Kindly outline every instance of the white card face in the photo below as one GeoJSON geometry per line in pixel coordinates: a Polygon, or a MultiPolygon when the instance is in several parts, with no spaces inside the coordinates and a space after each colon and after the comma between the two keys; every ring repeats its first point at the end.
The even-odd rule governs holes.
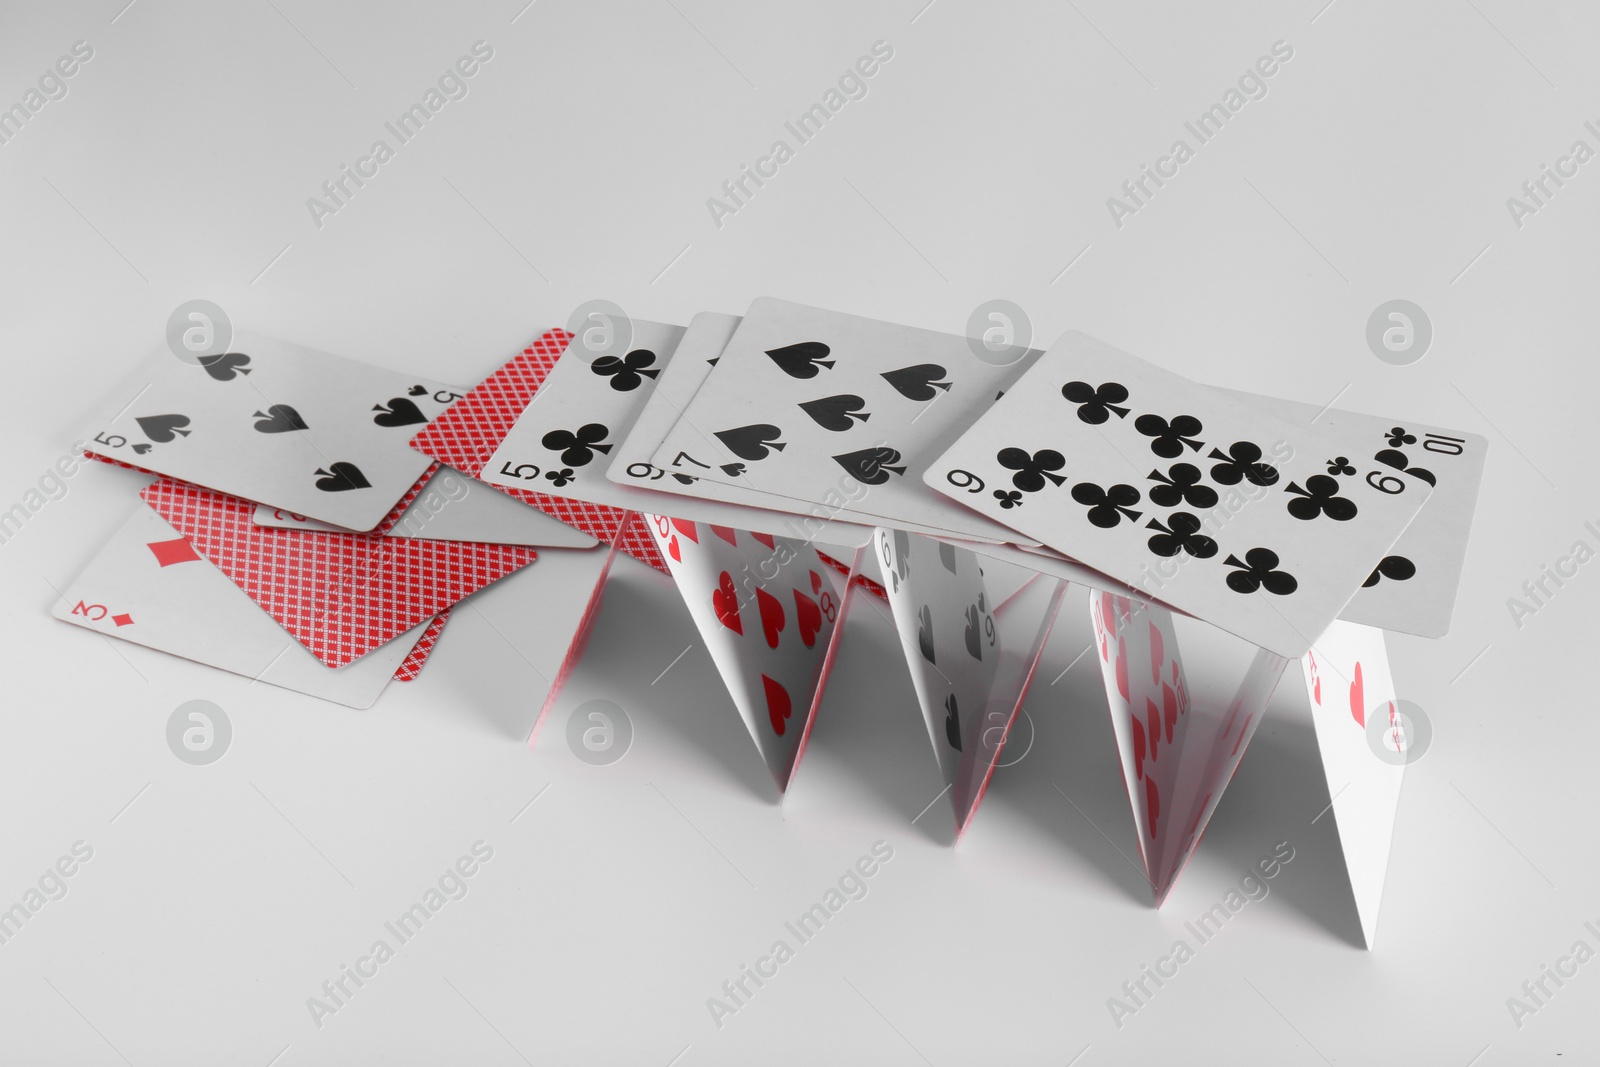
{"type": "Polygon", "coordinates": [[[332,670],[312,655],[219,570],[192,550],[175,529],[150,508],[141,504],[57,601],[53,611],[56,618],[110,636],[354,708],[370,707],[423,633],[425,622],[346,666],[332,670]]]}
{"type": "Polygon", "coordinates": [[[1405,731],[1399,724],[1395,690],[1381,630],[1336,620],[1300,662],[1345,863],[1368,949],[1373,946],[1403,778],[1405,731]]]}
{"type": "MultiPolygon", "coordinates": [[[[706,379],[741,321],[742,317],[702,311],[691,320],[673,354],[615,454],[608,475],[619,484],[641,485],[658,490],[664,480],[688,485],[697,481],[688,473],[670,473],[651,462],[658,447],[706,379]]],[[[708,483],[695,491],[706,498],[749,503],[756,494],[744,487],[708,483]]]]}
{"type": "Polygon", "coordinates": [[[430,460],[408,447],[409,438],[462,394],[457,388],[271,339],[240,335],[229,352],[186,363],[163,348],[148,358],[128,395],[114,398],[108,409],[113,414],[85,435],[90,452],[352,530],[372,530],[429,466],[430,460]]]}
{"type": "Polygon", "coordinates": [[[974,727],[989,704],[1002,653],[1000,637],[979,559],[970,549],[905,532],[880,528],[875,531],[875,545],[896,627],[933,746],[947,785],[955,785],[965,743],[975,738],[974,727]]]}
{"type": "MultiPolygon", "coordinates": [[[[633,320],[632,367],[587,360],[580,349],[569,346],[478,476],[486,482],[597,504],[625,508],[645,514],[666,513],[693,520],[744,529],[807,537],[816,525],[801,517],[736,503],[667,496],[645,485],[657,486],[670,479],[635,484],[633,479],[612,480],[607,473],[617,463],[617,444],[627,437],[654,391],[685,333],[683,327],[633,320]],[[617,373],[596,373],[594,366],[617,373]]],[[[832,522],[820,530],[831,543],[859,545],[870,539],[870,527],[832,522]]]]}
{"type": "MultiPolygon", "coordinates": [[[[585,549],[596,544],[596,539],[572,527],[449,467],[440,467],[389,532],[387,536],[585,549]]],[[[251,520],[259,526],[341,532],[339,528],[277,508],[258,503],[251,520]]]]}
{"type": "MultiPolygon", "coordinates": [[[[694,318],[625,441],[612,458],[607,477],[620,484],[642,486],[707,502],[722,502],[784,513],[775,525],[769,517],[765,526],[743,523],[745,527],[789,537],[835,544],[861,545],[870,531],[860,523],[840,521],[836,516],[851,503],[841,495],[813,504],[791,496],[756,491],[748,486],[698,479],[686,473],[666,470],[653,462],[654,454],[720,359],[742,317],[702,312],[694,318]]],[[[678,515],[708,516],[697,504],[678,505],[664,502],[657,505],[678,515]]],[[[944,531],[904,522],[900,528],[937,536],[944,531]]]]}
{"type": "Polygon", "coordinates": [[[1431,487],[1421,478],[1403,476],[1375,461],[1360,462],[1360,434],[1301,428],[1087,337],[1069,332],[926,473],[928,485],[1119,581],[1282,656],[1298,657],[1340,612],[1425,503],[1431,487]]]}
{"type": "Polygon", "coordinates": [[[921,482],[922,471],[1038,356],[1031,351],[1009,367],[994,367],[975,356],[965,338],[764,298],[754,301],[719,360],[651,459],[658,468],[834,508],[845,500],[838,517],[975,539],[1014,540],[1019,535],[981,516],[953,507],[921,482]]]}
{"type": "Polygon", "coordinates": [[[1433,638],[1445,636],[1449,630],[1486,461],[1488,442],[1480,435],[1395,419],[1225,390],[1239,401],[1269,412],[1293,424],[1337,434],[1341,439],[1360,443],[1361,452],[1347,455],[1349,463],[1371,470],[1366,477],[1383,484],[1420,478],[1433,486],[1426,504],[1339,616],[1346,621],[1433,638]]]}
{"type": "Polygon", "coordinates": [[[685,331],[682,327],[634,319],[631,350],[623,357],[588,358],[581,346],[569,345],[478,476],[491,483],[599,504],[634,508],[621,488],[605,478],[612,455],[638,417],[685,331]]]}
{"type": "Polygon", "coordinates": [[[809,543],[648,514],[647,519],[677,586],[750,733],[781,790],[786,787],[808,726],[843,602],[845,579],[821,561],[809,543]]]}

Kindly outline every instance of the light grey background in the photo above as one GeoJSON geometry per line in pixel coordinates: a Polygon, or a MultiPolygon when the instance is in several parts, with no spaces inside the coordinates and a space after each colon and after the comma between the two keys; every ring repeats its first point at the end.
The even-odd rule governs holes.
{"type": "Polygon", "coordinates": [[[1590,562],[1518,627],[1506,601],[1592,531],[1599,162],[1591,162],[1518,228],[1505,202],[1600,119],[1595,10],[1573,2],[979,4],[965,0],[769,5],[680,0],[335,6],[288,0],[219,4],[110,0],[92,4],[8,4],[0,15],[0,105],[19,98],[78,39],[95,55],[0,152],[0,348],[5,363],[0,508],[22,499],[181,301],[210,298],[243,326],[437,379],[474,381],[585,299],[606,296],[641,318],[680,322],[768,294],[954,332],[981,301],[1001,296],[1024,307],[1041,342],[1074,327],[1209,382],[1479,431],[1491,439],[1487,479],[1453,633],[1443,641],[1391,638],[1398,685],[1432,717],[1435,748],[1407,774],[1376,953],[1359,950],[1313,746],[1290,676],[1180,885],[1159,914],[1149,907],[1092,658],[1063,673],[1089,640],[1080,594],[1069,598],[1027,708],[1036,735],[958,847],[893,633],[877,611],[858,609],[798,780],[782,806],[666,579],[620,564],[589,651],[533,753],[522,745],[584,598],[588,563],[554,554],[458,611],[424,675],[360,714],[88,634],[50,620],[51,587],[71,579],[131,507],[137,481],[113,469],[84,470],[0,549],[5,659],[0,903],[11,904],[78,839],[95,855],[0,953],[0,1060],[19,1063],[914,1063],[1403,1062],[1503,1064],[1594,1059],[1600,964],[1590,962],[1518,1030],[1505,1003],[1600,920],[1593,828],[1595,570],[1590,562]],[[1115,1027],[1105,1003],[1279,840],[1297,858],[1136,1016],[1115,1027]],[[495,850],[469,886],[319,1030],[305,1003],[480,838],[495,850]],[[847,908],[719,1030],[705,1004],[879,839],[895,856],[847,908]],[[705,204],[879,39],[895,50],[868,87],[720,229],[705,204]],[[495,56],[340,212],[316,228],[305,204],[479,39],[495,56]],[[1117,228],[1105,204],[1280,39],[1295,56],[1147,205],[1117,228]],[[566,713],[602,696],[629,711],[635,744],[618,764],[589,766],[564,745],[566,713]],[[1393,297],[1425,308],[1436,338],[1421,363],[1390,367],[1366,348],[1367,316],[1393,297]],[[192,698],[227,709],[233,748],[212,766],[186,766],[165,747],[166,718],[192,698]]]}

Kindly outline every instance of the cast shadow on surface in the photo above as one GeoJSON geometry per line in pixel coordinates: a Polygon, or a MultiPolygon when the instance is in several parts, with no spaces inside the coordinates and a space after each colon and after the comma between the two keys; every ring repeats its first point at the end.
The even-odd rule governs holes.
{"type": "Polygon", "coordinates": [[[1072,856],[1141,906],[1153,906],[1153,894],[1143,868],[1093,642],[1084,587],[1074,585],[1064,599],[1044,653],[982,805],[966,832],[968,837],[982,834],[988,820],[1018,820],[1049,842],[1047,848],[1072,856]]]}
{"type": "Polygon", "coordinates": [[[1291,663],[1197,847],[1209,863],[1222,866],[1236,881],[1279,842],[1288,841],[1295,850],[1295,858],[1272,883],[1272,895],[1335,938],[1360,950],[1366,947],[1348,878],[1326,779],[1297,664],[1291,663]]]}
{"type": "Polygon", "coordinates": [[[584,656],[552,714],[578,706],[591,688],[618,694],[611,697],[634,714],[636,737],[647,729],[677,736],[674,758],[694,761],[684,770],[732,780],[754,798],[776,806],[781,796],[671,578],[628,560],[628,567],[616,567],[584,656]]]}
{"type": "MultiPolygon", "coordinates": [[[[562,744],[568,716],[586,700],[609,699],[625,710],[633,724],[635,745],[651,745],[650,734],[675,737],[673,760],[690,760],[687,770],[737,782],[754,797],[775,805],[779,795],[671,579],[626,557],[616,559],[588,638],[558,697],[539,724],[536,750],[562,744]]],[[[499,733],[524,743],[559,669],[592,587],[593,575],[575,576],[569,588],[540,587],[537,601],[522,591],[505,590],[507,601],[459,606],[470,617],[476,609],[484,646],[455,661],[448,682],[454,698],[465,701],[499,733]],[[565,617],[542,629],[529,623],[550,602],[562,603],[565,617]],[[507,700],[507,687],[520,687],[524,696],[507,700]]]]}
{"type": "Polygon", "coordinates": [[[955,841],[954,817],[919,706],[888,604],[858,588],[845,619],[845,630],[803,760],[790,791],[801,799],[811,784],[835,776],[864,791],[870,799],[867,814],[879,811],[897,824],[913,826],[933,842],[948,845],[955,841]]]}

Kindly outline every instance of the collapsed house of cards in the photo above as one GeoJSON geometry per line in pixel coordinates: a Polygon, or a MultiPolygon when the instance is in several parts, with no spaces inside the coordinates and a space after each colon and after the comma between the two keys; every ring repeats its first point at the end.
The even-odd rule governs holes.
{"type": "Polygon", "coordinates": [[[1439,638],[1448,632],[1486,455],[1485,439],[1464,431],[1210,387],[1076,332],[1005,362],[979,357],[969,339],[762,297],[741,316],[702,312],[684,325],[628,320],[580,335],[551,329],[471,388],[411,376],[266,338],[242,337],[206,355],[153,353],[83,436],[89,456],[152,476],[131,515],[56,602],[60,620],[351,707],[370,707],[389,681],[416,678],[456,603],[521,568],[560,566],[540,549],[591,550],[602,565],[538,720],[554,705],[586,643],[612,567],[627,559],[670,575],[747,731],[781,792],[794,779],[856,600],[876,598],[898,638],[959,833],[972,823],[1064,603],[1085,609],[1145,872],[1158,906],[1180,875],[1292,662],[1310,715],[1363,936],[1373,943],[1405,758],[1406,733],[1383,631],[1439,638]]]}

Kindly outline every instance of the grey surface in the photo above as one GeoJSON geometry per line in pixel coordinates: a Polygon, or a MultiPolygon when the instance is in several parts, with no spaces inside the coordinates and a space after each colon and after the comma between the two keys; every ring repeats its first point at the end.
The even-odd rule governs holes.
{"type": "Polygon", "coordinates": [[[1214,383],[1479,431],[1491,441],[1484,498],[1450,637],[1390,640],[1400,692],[1431,716],[1436,744],[1407,774],[1376,952],[1360,951],[1314,754],[1308,719],[1280,694],[1182,882],[1159,914],[1131,863],[1132,830],[1092,661],[1067,669],[1089,638],[1080,595],[1069,598],[1027,707],[1036,736],[955,849],[938,773],[891,630],[871,608],[857,610],[804,766],[782,807],[666,580],[620,564],[593,643],[533,753],[522,745],[584,596],[584,562],[553,555],[457,612],[423,677],[359,714],[88,634],[50,620],[51,587],[71,578],[127,512],[136,484],[123,471],[83,470],[0,547],[6,654],[0,901],[10,904],[79,839],[94,855],[0,952],[0,1059],[16,1063],[883,1063],[1410,1062],[1481,1064],[1593,1061],[1600,964],[1589,963],[1518,1029],[1505,1005],[1596,921],[1593,562],[1516,623],[1506,602],[1581,539],[1596,547],[1593,460],[1596,161],[1517,228],[1505,200],[1588,132],[1600,84],[1592,59],[1600,15],[1578,4],[1416,3],[982,5],[953,0],[764,7],[679,0],[633,4],[315,5],[296,0],[221,5],[112,0],[91,5],[11,5],[0,16],[0,103],[10,103],[80,38],[95,56],[0,152],[0,344],[6,370],[0,510],[26,499],[90,409],[189,298],[215,300],[242,326],[443,380],[475,380],[584,300],[602,295],[645,319],[685,322],[702,307],[736,312],[763,293],[952,332],[987,298],[1016,301],[1043,344],[1070,327],[1214,383]],[[314,227],[305,203],[479,38],[495,58],[335,216],[314,227]],[[853,902],[719,1030],[705,1004],[879,839],[895,853],[853,902]],[[1280,840],[1297,859],[1119,1030],[1105,1003],[1280,840]],[[320,1030],[305,1003],[480,838],[495,857],[320,1030]],[[1279,39],[1294,58],[1120,230],[1105,203],[1279,39]],[[735,215],[714,226],[705,202],[880,39],[895,57],[735,215]],[[596,697],[626,709],[635,741],[621,762],[593,767],[565,747],[565,715],[596,697]],[[1426,309],[1435,337],[1421,362],[1394,367],[1367,349],[1368,314],[1396,297],[1426,309]],[[167,717],[195,698],[226,708],[233,747],[211,766],[183,764],[165,746],[167,717]]]}

